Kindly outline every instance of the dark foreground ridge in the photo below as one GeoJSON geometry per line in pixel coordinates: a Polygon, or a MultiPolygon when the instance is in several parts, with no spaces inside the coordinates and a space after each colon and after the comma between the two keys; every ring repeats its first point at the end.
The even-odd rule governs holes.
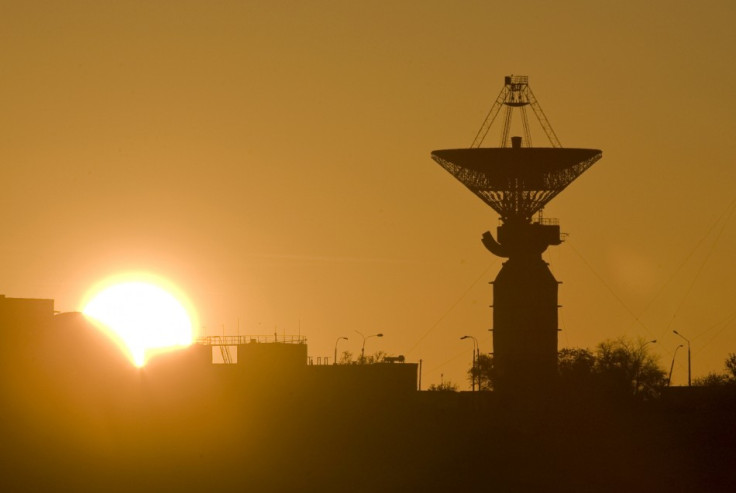
{"type": "Polygon", "coordinates": [[[114,345],[77,314],[53,315],[53,301],[0,299],[0,377],[1,491],[342,491],[629,492],[678,491],[723,492],[736,490],[736,456],[735,395],[727,390],[720,394],[671,393],[656,401],[640,402],[608,399],[569,391],[517,400],[499,399],[493,392],[418,392],[401,385],[373,385],[353,374],[329,381],[301,370],[265,364],[240,373],[223,371],[224,366],[206,362],[200,346],[158,357],[142,370],[133,368],[114,345]]]}

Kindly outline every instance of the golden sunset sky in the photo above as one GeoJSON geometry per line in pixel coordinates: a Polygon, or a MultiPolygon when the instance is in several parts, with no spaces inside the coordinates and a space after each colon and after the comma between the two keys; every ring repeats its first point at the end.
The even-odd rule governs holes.
{"type": "MultiPolygon", "coordinates": [[[[659,340],[653,347],[668,369],[679,332],[692,340],[693,376],[720,369],[728,352],[736,352],[736,138],[736,4],[730,1],[382,2],[116,1],[0,1],[0,152],[3,192],[0,196],[0,292],[13,297],[54,298],[58,310],[73,311],[95,281],[123,271],[149,271],[173,281],[192,299],[207,334],[243,334],[302,333],[308,337],[310,355],[331,357],[336,337],[350,337],[340,348],[360,352],[359,332],[386,334],[367,343],[366,352],[382,350],[424,362],[423,386],[445,378],[469,386],[464,376],[472,347],[460,335],[478,336],[483,353],[491,350],[490,285],[502,263],[480,244],[481,233],[498,225],[496,214],[429,158],[433,149],[468,147],[508,74],[525,75],[564,146],[603,149],[603,158],[546,207],[545,216],[558,218],[569,240],[544,254],[560,282],[560,347],[586,347],[619,335],[659,340]]],[[[686,383],[686,356],[679,352],[672,383],[686,383]]]]}

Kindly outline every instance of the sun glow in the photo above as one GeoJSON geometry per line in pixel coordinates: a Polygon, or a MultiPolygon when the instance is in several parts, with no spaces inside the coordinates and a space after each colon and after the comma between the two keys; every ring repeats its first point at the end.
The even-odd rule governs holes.
{"type": "Polygon", "coordinates": [[[141,368],[153,353],[190,345],[195,338],[194,323],[196,319],[194,312],[176,288],[163,280],[146,275],[130,275],[105,281],[91,290],[82,306],[82,312],[96,322],[103,330],[110,331],[112,338],[124,344],[123,350],[127,352],[135,365],[141,368]]]}

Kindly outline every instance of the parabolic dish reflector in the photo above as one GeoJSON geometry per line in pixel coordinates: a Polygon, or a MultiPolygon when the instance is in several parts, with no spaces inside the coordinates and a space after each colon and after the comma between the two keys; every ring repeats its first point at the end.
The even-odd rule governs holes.
{"type": "Polygon", "coordinates": [[[469,189],[500,214],[504,221],[516,219],[529,220],[533,214],[539,210],[593,164],[602,157],[602,151],[594,149],[556,148],[480,148],[437,150],[432,152],[431,157],[469,189]]]}

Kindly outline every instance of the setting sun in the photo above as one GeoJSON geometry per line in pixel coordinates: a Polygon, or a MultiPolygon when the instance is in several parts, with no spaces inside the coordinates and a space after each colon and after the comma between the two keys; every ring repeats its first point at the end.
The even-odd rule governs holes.
{"type": "Polygon", "coordinates": [[[111,332],[111,336],[122,344],[136,366],[140,367],[144,365],[152,352],[191,345],[195,336],[192,310],[185,308],[186,302],[182,302],[182,296],[171,294],[177,290],[171,286],[162,287],[163,281],[137,276],[123,280],[119,279],[108,281],[93,289],[83,305],[83,313],[97,322],[111,332]]]}

